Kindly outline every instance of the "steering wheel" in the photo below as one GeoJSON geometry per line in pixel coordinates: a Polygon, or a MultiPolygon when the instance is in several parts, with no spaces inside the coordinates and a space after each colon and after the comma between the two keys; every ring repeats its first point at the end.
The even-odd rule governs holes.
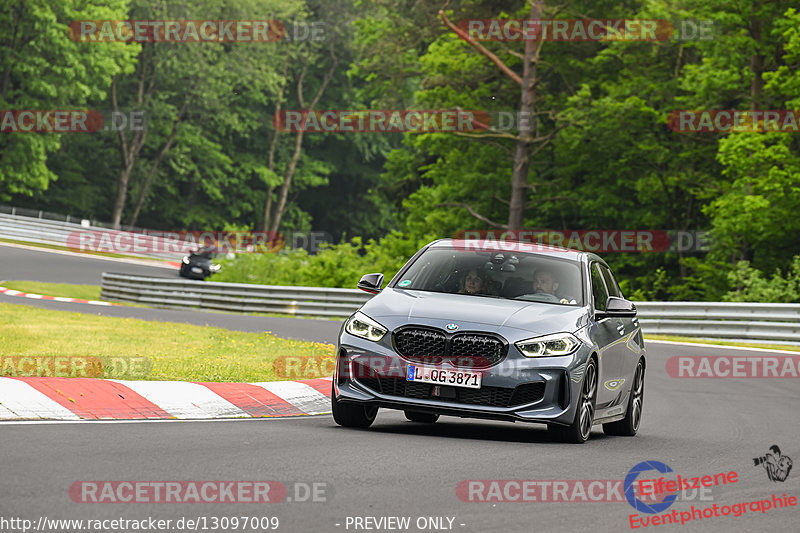
{"type": "Polygon", "coordinates": [[[541,298],[546,301],[555,302],[560,303],[561,299],[561,298],[549,293],[535,293],[536,296],[541,298]]]}
{"type": "Polygon", "coordinates": [[[519,299],[523,299],[533,301],[539,301],[548,302],[561,303],[561,298],[551,294],[547,293],[530,293],[516,297],[519,299]]]}

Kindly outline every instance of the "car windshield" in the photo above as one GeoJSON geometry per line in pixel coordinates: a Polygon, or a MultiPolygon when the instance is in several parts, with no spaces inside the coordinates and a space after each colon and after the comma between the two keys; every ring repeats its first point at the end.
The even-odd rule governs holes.
{"type": "Polygon", "coordinates": [[[199,249],[194,251],[193,251],[191,255],[199,259],[213,259],[224,255],[216,251],[216,248],[212,247],[203,247],[199,249]]]}
{"type": "Polygon", "coordinates": [[[583,306],[583,296],[581,270],[578,262],[542,254],[519,252],[475,251],[436,247],[430,248],[420,255],[393,287],[401,289],[450,293],[577,306],[583,306]]]}

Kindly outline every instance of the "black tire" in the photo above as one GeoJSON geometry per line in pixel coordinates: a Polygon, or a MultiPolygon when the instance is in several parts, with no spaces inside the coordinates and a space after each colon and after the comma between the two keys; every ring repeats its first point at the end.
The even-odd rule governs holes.
{"type": "Polygon", "coordinates": [[[637,365],[634,377],[626,413],[625,418],[614,423],[603,424],[603,430],[606,435],[621,436],[636,436],[640,425],[642,413],[644,392],[644,376],[645,372],[643,362],[640,360],[637,365]]]}
{"type": "Polygon", "coordinates": [[[438,414],[418,412],[414,411],[404,411],[405,416],[409,421],[423,423],[434,423],[438,420],[439,416],[438,414]]]}
{"type": "Polygon", "coordinates": [[[586,364],[583,382],[574,418],[570,426],[561,426],[553,424],[548,425],[548,429],[557,440],[572,443],[581,444],[588,440],[592,427],[594,418],[597,388],[597,368],[594,359],[590,358],[586,364]]]}
{"type": "Polygon", "coordinates": [[[367,428],[374,422],[378,411],[378,407],[364,404],[352,403],[345,403],[336,400],[335,393],[332,385],[331,398],[332,412],[334,420],[337,424],[344,427],[367,428]]]}

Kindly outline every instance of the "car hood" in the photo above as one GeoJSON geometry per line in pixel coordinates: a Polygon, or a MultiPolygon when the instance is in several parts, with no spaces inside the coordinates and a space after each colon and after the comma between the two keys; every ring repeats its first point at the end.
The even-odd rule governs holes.
{"type": "Polygon", "coordinates": [[[501,329],[514,328],[528,334],[545,334],[564,331],[574,332],[587,324],[587,308],[466,295],[386,288],[362,307],[363,312],[391,329],[407,324],[424,324],[442,328],[447,324],[457,324],[460,330],[477,329],[499,333],[501,329]]]}

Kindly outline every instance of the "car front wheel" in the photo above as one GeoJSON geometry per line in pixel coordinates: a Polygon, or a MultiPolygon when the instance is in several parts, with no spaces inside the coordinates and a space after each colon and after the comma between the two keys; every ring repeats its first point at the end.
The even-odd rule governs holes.
{"type": "Polygon", "coordinates": [[[331,398],[332,412],[334,420],[337,424],[344,427],[367,428],[374,422],[378,411],[378,407],[374,406],[355,403],[345,403],[337,400],[332,385],[331,398]]]}
{"type": "Polygon", "coordinates": [[[575,416],[572,422],[569,426],[561,426],[553,424],[548,425],[548,430],[559,440],[572,443],[584,443],[589,437],[594,419],[597,384],[597,368],[594,359],[589,359],[586,365],[583,384],[576,409],[575,416]]]}
{"type": "Polygon", "coordinates": [[[641,420],[643,404],[644,386],[644,365],[640,360],[635,372],[626,414],[624,419],[611,423],[603,424],[603,430],[605,434],[617,436],[634,436],[637,434],[641,420]]]}

